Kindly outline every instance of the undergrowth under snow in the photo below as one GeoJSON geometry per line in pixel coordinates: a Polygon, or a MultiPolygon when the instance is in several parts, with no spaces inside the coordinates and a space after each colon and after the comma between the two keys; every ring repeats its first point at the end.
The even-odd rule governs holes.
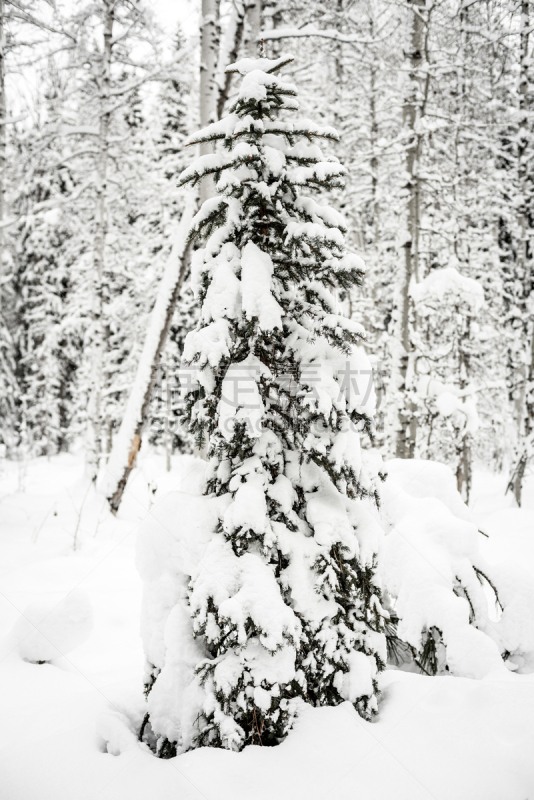
{"type": "MultiPolygon", "coordinates": [[[[510,657],[517,674],[501,666],[491,671],[491,652],[477,680],[470,677],[431,677],[388,668],[381,681],[383,691],[378,722],[366,723],[347,702],[336,708],[304,709],[288,739],[277,748],[248,747],[240,754],[204,748],[166,761],[158,760],[136,741],[134,730],[142,718],[143,657],[139,632],[141,583],[135,567],[135,543],[140,523],[158,516],[158,506],[169,490],[193,494],[198,483],[199,461],[177,458],[170,474],[163,473],[163,460],[146,455],[132,476],[120,514],[115,519],[84,476],[82,458],[66,455],[19,464],[3,463],[0,479],[0,676],[2,691],[0,782],[2,800],[133,800],[271,798],[317,800],[355,798],[429,800],[521,800],[534,796],[534,768],[531,757],[534,735],[534,683],[528,650],[530,611],[534,586],[534,502],[520,510],[504,494],[505,476],[477,473],[470,520],[442,479],[430,480],[433,497],[429,497],[428,469],[409,462],[389,464],[391,480],[384,496],[398,558],[405,558],[418,581],[445,567],[442,554],[444,516],[449,512],[467,525],[447,568],[461,568],[463,556],[475,547],[481,564],[497,576],[511,611],[488,616],[484,641],[502,649],[503,638],[523,654],[510,657]],[[56,627],[48,632],[63,655],[44,653],[51,663],[33,664],[41,652],[32,626],[53,607],[56,627]],[[417,526],[427,506],[442,503],[434,531],[423,547],[417,526]],[[82,630],[75,641],[68,626],[77,618],[82,630]]],[[[413,599],[405,586],[397,600],[407,608],[413,599]]],[[[390,559],[388,581],[395,582],[396,559],[390,559]]],[[[436,613],[436,609],[425,608],[421,615],[436,613]]]]}

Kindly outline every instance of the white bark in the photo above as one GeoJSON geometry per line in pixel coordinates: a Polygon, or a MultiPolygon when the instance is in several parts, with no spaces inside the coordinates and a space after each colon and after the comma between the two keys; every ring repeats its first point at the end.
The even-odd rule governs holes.
{"type": "Polygon", "coordinates": [[[3,223],[5,210],[4,209],[5,183],[6,151],[6,126],[5,121],[7,117],[5,89],[5,55],[4,48],[5,42],[4,19],[4,0],[0,0],[0,118],[1,122],[0,127],[0,311],[2,307],[2,288],[4,244],[4,232],[3,223]]]}
{"type": "Polygon", "coordinates": [[[136,457],[141,445],[143,431],[153,388],[176,302],[185,277],[189,250],[187,238],[195,206],[194,200],[190,198],[180,220],[172,250],[167,263],[149,323],[147,333],[134,382],[128,398],[127,404],[120,428],[115,438],[108,463],[101,467],[98,483],[99,490],[105,493],[114,512],[118,510],[129,475],[135,464],[136,457]]]}
{"type": "Polygon", "coordinates": [[[525,370],[526,385],[522,436],[515,465],[507,489],[513,491],[518,507],[522,506],[522,496],[523,482],[527,465],[533,456],[534,438],[534,355],[534,321],[530,320],[530,347],[528,371],[525,370]]]}
{"type": "MultiPolygon", "coordinates": [[[[517,273],[521,281],[527,285],[527,268],[529,243],[528,218],[528,199],[530,192],[529,188],[528,161],[530,154],[528,150],[529,71],[529,29],[530,5],[528,1],[521,3],[520,32],[520,48],[519,105],[520,117],[517,159],[519,194],[522,200],[518,208],[517,220],[520,236],[517,247],[517,273]]],[[[527,365],[525,356],[524,360],[519,366],[519,386],[515,393],[515,414],[519,440],[525,436],[525,422],[524,417],[526,390],[527,365]]]]}
{"type": "MultiPolygon", "coordinates": [[[[472,436],[466,426],[457,445],[457,456],[458,460],[456,472],[457,489],[465,503],[469,504],[472,482],[472,436]]],[[[458,56],[459,60],[457,75],[457,97],[459,118],[463,120],[464,116],[464,106],[466,99],[466,74],[465,61],[467,57],[468,33],[467,28],[468,16],[468,8],[462,8],[459,15],[460,27],[460,48],[458,56]]],[[[466,390],[471,384],[471,361],[469,349],[469,342],[471,338],[472,322],[471,316],[467,315],[463,330],[459,330],[458,351],[458,370],[460,391],[466,390]]],[[[456,128],[455,143],[455,159],[458,174],[465,168],[466,156],[459,123],[456,128]]],[[[456,257],[460,259],[464,248],[459,248],[461,233],[463,226],[457,223],[454,238],[454,250],[456,257]]],[[[455,184],[453,195],[455,199],[455,205],[460,202],[457,196],[457,185],[455,184]]]]}
{"type": "Polygon", "coordinates": [[[104,397],[108,376],[106,372],[106,361],[109,332],[106,321],[106,304],[107,296],[104,273],[107,224],[107,173],[109,153],[109,132],[111,116],[110,105],[110,90],[114,4],[109,0],[103,0],[104,18],[103,49],[99,80],[100,84],[100,101],[99,105],[100,117],[97,141],[98,151],[96,170],[95,235],[93,257],[93,295],[92,395],[90,399],[89,414],[91,430],[90,457],[90,466],[93,478],[96,478],[101,461],[103,449],[104,425],[104,397]]]}
{"type": "Polygon", "coordinates": [[[531,158],[529,130],[530,92],[529,57],[530,1],[523,0],[521,4],[520,30],[519,79],[519,106],[520,116],[517,158],[519,195],[523,199],[518,208],[517,220],[520,236],[517,247],[517,275],[523,286],[521,301],[522,312],[526,319],[525,345],[516,376],[518,386],[515,391],[514,402],[518,442],[516,461],[509,486],[513,491],[517,504],[521,507],[522,497],[522,486],[527,464],[532,454],[529,452],[533,427],[532,415],[533,409],[529,395],[534,375],[534,322],[528,319],[529,315],[527,299],[531,283],[531,231],[529,222],[532,200],[531,178],[529,174],[528,163],[531,158]]]}
{"type": "Polygon", "coordinates": [[[239,56],[239,50],[243,39],[245,16],[245,7],[242,0],[237,0],[232,9],[230,21],[226,30],[224,44],[220,50],[220,54],[218,71],[219,75],[219,91],[217,101],[217,119],[221,119],[224,112],[225,105],[228,99],[231,87],[232,79],[234,74],[225,72],[227,66],[237,61],[239,56]]]}
{"type": "Polygon", "coordinates": [[[260,38],[262,7],[262,0],[250,0],[247,4],[246,12],[247,28],[247,33],[245,51],[246,56],[252,58],[257,58],[260,53],[260,38]]]}
{"type": "Polygon", "coordinates": [[[407,188],[407,231],[404,246],[404,261],[402,273],[400,277],[398,318],[399,334],[401,349],[398,357],[397,380],[401,398],[398,411],[396,449],[396,457],[401,458],[409,458],[414,456],[416,434],[416,422],[413,405],[408,396],[414,364],[411,331],[413,319],[413,306],[410,294],[410,287],[413,280],[418,281],[419,264],[420,192],[420,183],[418,173],[422,137],[417,131],[417,123],[421,116],[422,102],[422,83],[420,75],[420,68],[423,60],[424,38],[424,24],[422,14],[425,10],[427,0],[409,0],[409,4],[412,8],[411,50],[408,56],[410,67],[409,79],[410,83],[404,104],[404,126],[407,136],[405,168],[408,176],[407,188]]]}
{"type": "MultiPolygon", "coordinates": [[[[201,60],[200,69],[200,122],[201,128],[205,127],[216,119],[219,90],[217,82],[217,73],[219,49],[219,0],[202,0],[200,27],[201,60]]],[[[204,178],[201,182],[200,194],[202,202],[212,196],[214,192],[213,182],[212,178],[204,178]]],[[[200,147],[200,154],[204,155],[213,152],[212,145],[204,142],[200,147]]]]}

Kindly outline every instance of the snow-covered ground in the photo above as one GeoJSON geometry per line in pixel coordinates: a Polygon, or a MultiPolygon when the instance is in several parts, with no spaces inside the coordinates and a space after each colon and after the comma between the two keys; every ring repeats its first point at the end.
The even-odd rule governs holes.
{"type": "MultiPolygon", "coordinates": [[[[194,800],[289,799],[442,800],[534,800],[534,674],[491,676],[481,680],[424,676],[388,669],[382,679],[383,693],[379,721],[366,724],[347,703],[336,708],[306,709],[288,739],[277,748],[248,747],[240,754],[204,748],[167,761],[158,760],[138,744],[125,723],[123,712],[141,717],[143,658],[139,632],[141,584],[134,564],[136,529],[156,503],[150,487],[164,466],[156,457],[146,457],[132,476],[119,517],[111,517],[103,500],[85,480],[81,456],[62,455],[49,460],[37,459],[24,466],[5,462],[0,469],[0,684],[2,688],[0,739],[0,796],[2,800],[194,800]],[[48,664],[31,664],[20,656],[34,627],[25,619],[59,604],[73,589],[77,589],[70,613],[83,622],[86,640],[75,648],[65,633],[66,651],[59,632],[56,644],[65,654],[48,664]],[[112,743],[118,755],[107,753],[104,738],[112,743]],[[87,615],[87,599],[93,607],[93,625],[87,615]]],[[[471,507],[479,527],[490,536],[481,543],[489,564],[512,559],[534,576],[534,480],[525,490],[525,507],[519,511],[504,493],[505,476],[478,472],[471,507]]],[[[165,477],[169,489],[184,479],[183,470],[165,477]]]]}

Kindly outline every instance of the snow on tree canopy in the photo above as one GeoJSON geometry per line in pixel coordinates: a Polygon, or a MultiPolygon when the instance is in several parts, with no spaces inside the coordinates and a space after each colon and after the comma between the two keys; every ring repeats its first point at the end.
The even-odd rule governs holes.
{"type": "Polygon", "coordinates": [[[185,346],[185,420],[199,447],[207,445],[208,460],[203,495],[170,494],[157,514],[159,522],[147,523],[141,533],[139,565],[146,584],[143,627],[148,666],[148,710],[141,733],[163,758],[203,744],[237,750],[250,743],[276,744],[287,734],[301,702],[331,706],[349,700],[366,720],[377,714],[377,673],[385,666],[385,617],[375,572],[380,529],[370,508],[378,503],[376,456],[361,443],[372,436],[374,400],[369,363],[361,346],[364,328],[339,314],[336,293],[358,284],[364,271],[361,260],[345,251],[341,215],[306,196],[302,191],[342,186],[343,166],[322,154],[319,142],[336,138],[335,131],[306,121],[287,122],[279,112],[297,109],[296,89],[273,74],[292,59],[243,59],[229,68],[245,77],[230,115],[190,138],[190,142],[222,140],[222,151],[198,160],[181,175],[181,185],[214,175],[218,195],[205,202],[191,224],[191,237],[205,243],[195,254],[191,282],[202,305],[199,326],[188,335],[185,346]]]}
{"type": "Polygon", "coordinates": [[[441,269],[434,270],[422,281],[412,287],[411,293],[420,314],[429,314],[433,304],[442,302],[448,296],[465,303],[470,307],[473,313],[479,312],[484,303],[484,291],[478,282],[460,274],[454,266],[441,269]]]}

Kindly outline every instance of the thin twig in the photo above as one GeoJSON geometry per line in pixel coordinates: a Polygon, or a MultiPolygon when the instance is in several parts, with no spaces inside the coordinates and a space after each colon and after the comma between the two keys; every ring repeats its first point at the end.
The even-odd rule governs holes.
{"type": "Polygon", "coordinates": [[[77,536],[81,519],[82,512],[84,504],[89,492],[93,482],[89,482],[87,489],[81,504],[78,516],[76,527],[74,532],[73,545],[73,550],[76,551],[77,547],[77,536]]]}
{"type": "Polygon", "coordinates": [[[35,532],[32,536],[31,539],[33,543],[36,543],[39,534],[41,530],[49,516],[51,512],[54,508],[56,504],[56,500],[49,509],[46,513],[42,521],[35,532]]]}

